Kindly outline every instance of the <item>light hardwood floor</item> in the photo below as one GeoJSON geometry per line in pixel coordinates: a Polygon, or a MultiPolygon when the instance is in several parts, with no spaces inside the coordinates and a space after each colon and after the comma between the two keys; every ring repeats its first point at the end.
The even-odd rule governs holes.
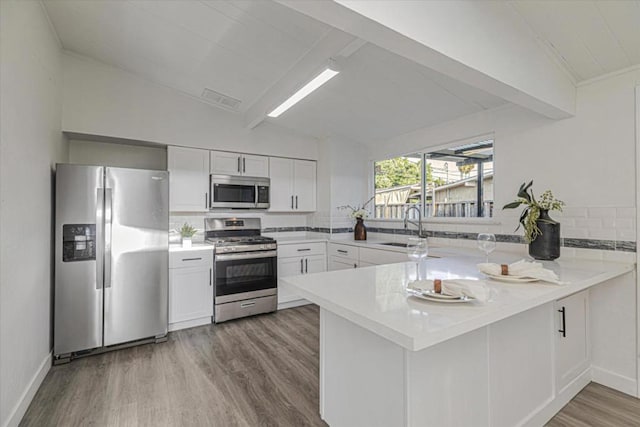
{"type": "MultiPolygon", "coordinates": [[[[311,305],[217,325],[204,326],[171,333],[166,343],[142,346],[76,360],[69,364],[53,367],[45,379],[22,421],[23,426],[327,426],[318,415],[318,378],[319,316],[317,306],[311,305]]],[[[640,426],[640,401],[596,384],[591,384],[549,422],[548,427],[616,426],[640,426]]]]}

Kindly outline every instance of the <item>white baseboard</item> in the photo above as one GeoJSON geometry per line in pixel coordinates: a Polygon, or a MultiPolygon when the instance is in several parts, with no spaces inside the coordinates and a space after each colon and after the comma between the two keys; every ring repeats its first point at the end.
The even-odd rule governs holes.
{"type": "Polygon", "coordinates": [[[540,408],[520,425],[524,426],[540,426],[544,425],[570,401],[585,387],[591,382],[591,369],[587,369],[563,389],[547,404],[540,408]]]}
{"type": "Polygon", "coordinates": [[[298,300],[289,301],[281,303],[278,304],[278,310],[292,308],[304,305],[311,304],[311,302],[305,299],[296,299],[298,300]]]}
{"type": "Polygon", "coordinates": [[[169,324],[168,327],[168,331],[170,332],[188,328],[210,324],[212,323],[212,319],[209,315],[209,317],[205,317],[201,318],[178,322],[169,324]]]}
{"type": "Polygon", "coordinates": [[[592,378],[593,382],[603,385],[634,397],[638,397],[638,389],[637,380],[617,374],[602,368],[592,366],[592,378]]]}
{"type": "Polygon", "coordinates": [[[34,375],[6,420],[3,424],[3,427],[17,427],[22,419],[28,408],[36,393],[50,369],[52,365],[52,353],[49,353],[42,361],[38,369],[34,375]]]}

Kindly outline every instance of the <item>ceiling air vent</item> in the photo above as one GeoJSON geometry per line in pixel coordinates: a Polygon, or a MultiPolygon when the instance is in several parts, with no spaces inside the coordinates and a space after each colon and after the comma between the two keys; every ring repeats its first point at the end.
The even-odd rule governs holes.
{"type": "Polygon", "coordinates": [[[208,102],[228,110],[234,111],[238,111],[241,101],[232,97],[228,96],[207,88],[205,88],[202,94],[202,98],[208,102]]]}

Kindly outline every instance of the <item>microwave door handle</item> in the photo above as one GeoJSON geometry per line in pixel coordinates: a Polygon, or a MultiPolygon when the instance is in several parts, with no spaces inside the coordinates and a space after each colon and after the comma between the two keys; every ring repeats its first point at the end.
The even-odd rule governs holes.
{"type": "Polygon", "coordinates": [[[259,193],[259,186],[256,184],[254,187],[254,203],[256,208],[258,207],[258,203],[259,199],[258,195],[259,193]]]}

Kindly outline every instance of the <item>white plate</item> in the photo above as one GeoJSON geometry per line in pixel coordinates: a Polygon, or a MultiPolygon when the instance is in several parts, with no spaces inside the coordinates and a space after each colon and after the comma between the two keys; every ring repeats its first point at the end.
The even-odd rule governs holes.
{"type": "Polygon", "coordinates": [[[497,276],[495,275],[485,274],[490,278],[494,280],[511,283],[526,283],[538,281],[541,279],[522,276],[502,275],[497,276]]]}
{"type": "Polygon", "coordinates": [[[473,301],[476,299],[469,297],[465,296],[459,297],[448,295],[438,294],[431,290],[422,291],[422,292],[410,289],[407,289],[407,292],[412,296],[429,301],[435,302],[448,303],[464,303],[473,301]]]}

